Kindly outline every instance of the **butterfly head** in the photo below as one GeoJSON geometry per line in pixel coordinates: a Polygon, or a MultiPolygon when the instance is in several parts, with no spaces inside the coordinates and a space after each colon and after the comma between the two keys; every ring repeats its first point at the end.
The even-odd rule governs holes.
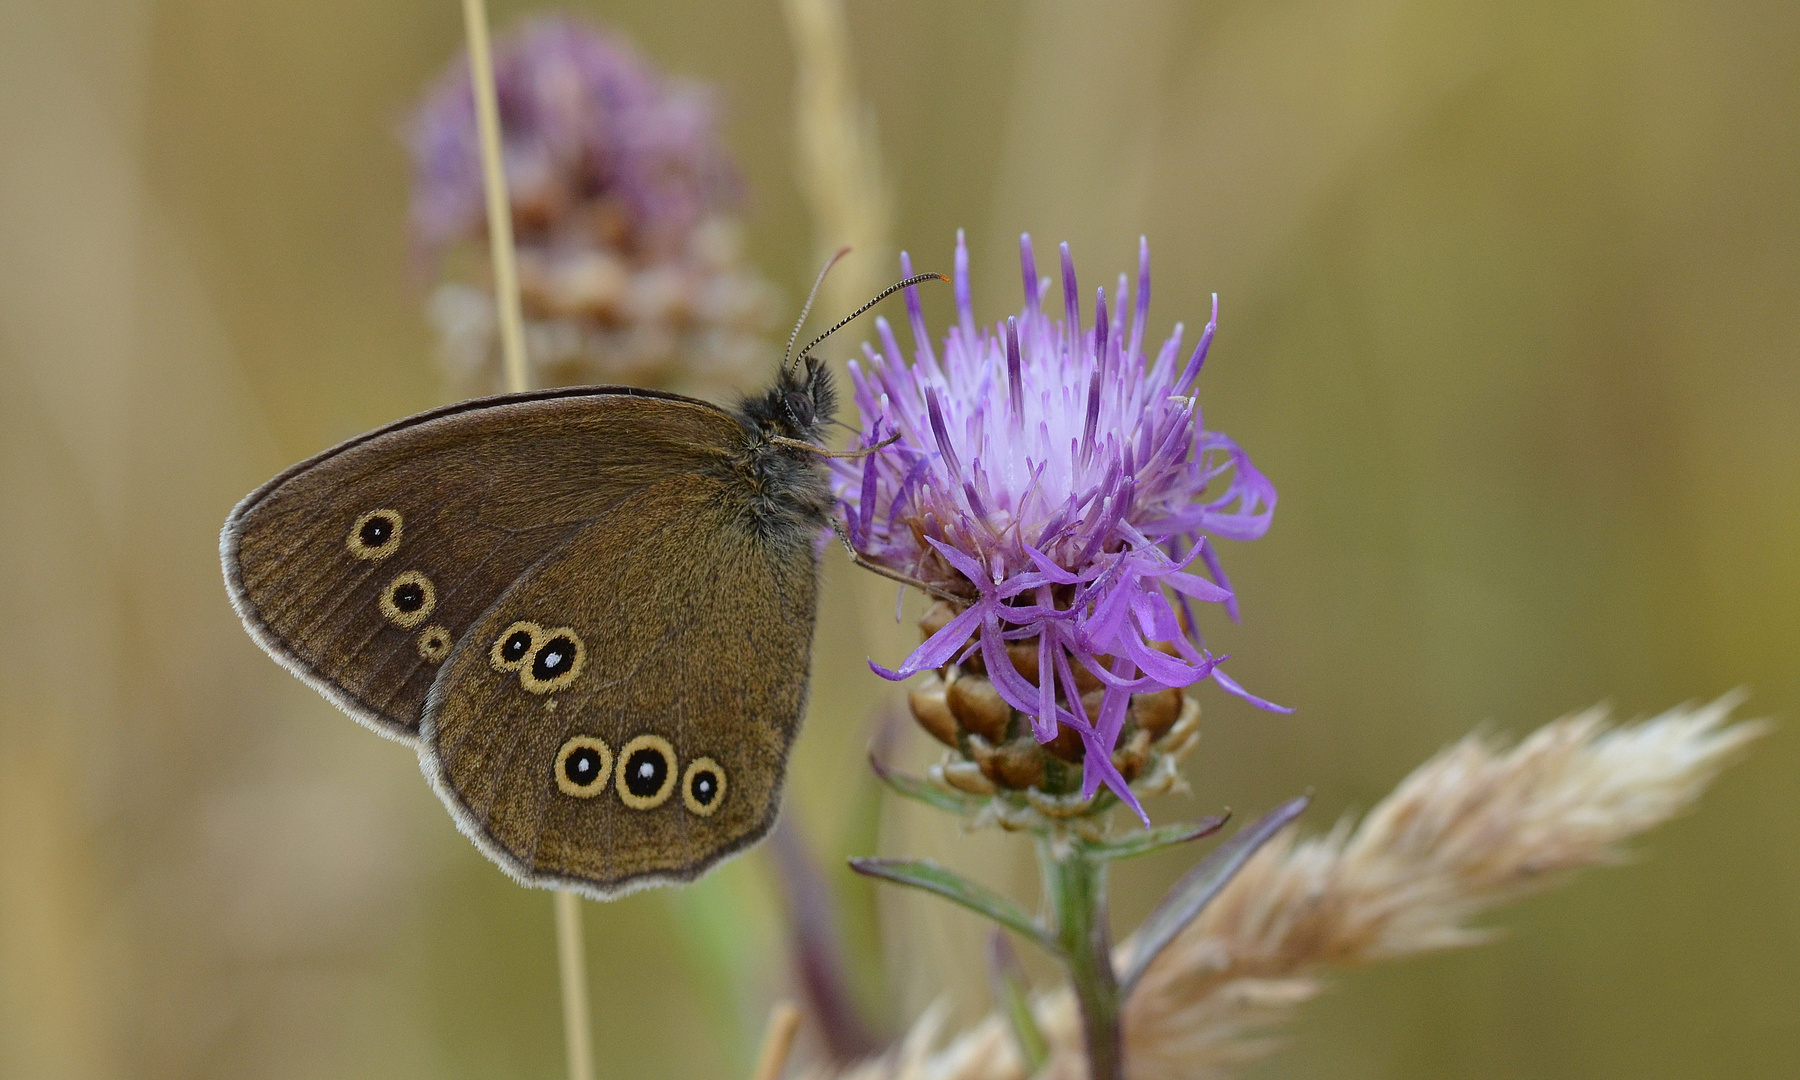
{"type": "Polygon", "coordinates": [[[772,387],[761,397],[747,400],[743,407],[744,414],[761,433],[822,444],[824,428],[833,420],[836,408],[836,393],[829,368],[816,356],[806,355],[793,365],[784,365],[772,387]]]}
{"type": "Polygon", "coordinates": [[[834,420],[836,395],[829,369],[811,351],[836,332],[892,294],[927,280],[950,280],[937,272],[917,275],[890,286],[812,340],[795,355],[793,348],[828,272],[850,249],[842,248],[826,264],[819,274],[791,334],[775,386],[761,399],[746,400],[742,412],[764,436],[775,436],[822,444],[821,430],[834,420]]]}

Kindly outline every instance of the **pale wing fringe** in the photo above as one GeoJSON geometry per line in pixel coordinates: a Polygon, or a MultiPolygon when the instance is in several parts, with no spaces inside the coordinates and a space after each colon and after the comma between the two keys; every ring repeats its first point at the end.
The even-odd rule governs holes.
{"type": "MultiPolygon", "coordinates": [[[[1480,943],[1492,933],[1468,924],[1480,912],[1555,884],[1573,870],[1619,860],[1621,843],[1685,810],[1744,746],[1769,730],[1767,721],[1726,722],[1743,695],[1734,691],[1707,705],[1681,705],[1647,721],[1614,727],[1601,706],[1550,723],[1514,747],[1477,732],[1418,767],[1358,824],[1342,821],[1326,835],[1301,840],[1291,830],[1265,847],[1149,969],[1126,1011],[1127,1062],[1131,1080],[1206,1080],[1267,1052],[1274,1040],[1258,1036],[1320,990],[1319,970],[1480,943]]],[[[839,1074],[839,1080],[1025,1080],[1003,1020],[991,1015],[937,1052],[927,1053],[943,1026],[943,1011],[934,1008],[889,1055],[839,1074]]],[[[1054,1055],[1039,1077],[1076,1080],[1084,1076],[1075,1011],[1068,992],[1059,989],[1040,998],[1036,1009],[1054,1055]]]]}

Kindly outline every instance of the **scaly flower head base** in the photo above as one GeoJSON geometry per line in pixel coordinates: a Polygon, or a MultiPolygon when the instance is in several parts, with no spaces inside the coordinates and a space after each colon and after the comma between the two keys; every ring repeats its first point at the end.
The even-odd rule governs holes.
{"type": "Polygon", "coordinates": [[[1143,345],[1150,294],[1148,247],[1143,241],[1130,316],[1123,315],[1129,283],[1121,274],[1110,313],[1105,289],[1098,289],[1091,324],[1084,327],[1073,260],[1062,245],[1062,318],[1047,314],[1029,236],[1020,241],[1026,302],[1019,316],[978,328],[971,309],[967,253],[959,232],[955,264],[956,323],[934,349],[915,290],[906,295],[913,347],[911,364],[885,319],[877,322],[880,345],[850,367],[866,447],[898,435],[895,445],[860,461],[836,463],[850,540],[865,558],[964,600],[959,609],[895,670],[875,669],[892,680],[951,665],[976,665],[1004,703],[1026,717],[1037,742],[1053,745],[1063,731],[1072,732],[1082,748],[1081,798],[1092,798],[1102,785],[1144,815],[1114,759],[1133,699],[1206,680],[1270,709],[1224,673],[1199,636],[1192,603],[1219,603],[1235,618],[1236,601],[1209,537],[1252,540],[1268,529],[1277,493],[1232,439],[1203,429],[1194,387],[1214,334],[1217,312],[1185,356],[1181,324],[1152,355],[1143,345]],[[1036,666],[1019,665],[1022,645],[1036,666]]]}

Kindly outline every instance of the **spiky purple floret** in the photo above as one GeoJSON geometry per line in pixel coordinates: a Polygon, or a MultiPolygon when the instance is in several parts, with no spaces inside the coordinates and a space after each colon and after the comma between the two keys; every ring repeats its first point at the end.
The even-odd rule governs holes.
{"type": "MultiPolygon", "coordinates": [[[[623,39],[566,16],[533,18],[495,42],[494,67],[508,189],[522,233],[557,225],[556,218],[588,203],[611,202],[630,242],[651,247],[678,241],[709,212],[735,205],[742,188],[716,129],[715,108],[706,87],[665,76],[623,39]]],[[[467,58],[461,57],[451,65],[410,119],[406,133],[414,163],[413,230],[426,253],[481,234],[486,222],[478,135],[467,58]]]]}
{"type": "Polygon", "coordinates": [[[1090,798],[1103,783],[1143,816],[1127,783],[1111,763],[1132,693],[1187,686],[1206,678],[1264,708],[1280,708],[1248,693],[1225,673],[1200,639],[1190,602],[1220,603],[1235,620],[1236,600],[1208,538],[1255,539],[1268,530],[1277,492],[1233,440],[1204,430],[1193,389],[1214,334],[1218,305],[1191,353],[1182,358],[1180,323],[1152,358],[1142,347],[1150,290],[1148,246],[1142,239],[1132,317],[1122,318],[1128,281],[1120,275],[1111,316],[1104,288],[1098,291],[1092,327],[1082,328],[1073,258],[1061,245],[1063,318],[1046,315],[1030,239],[1020,238],[1026,302],[1017,318],[978,328],[971,309],[965,244],[958,232],[954,279],[958,319],[935,351],[915,289],[905,295],[914,351],[909,364],[886,320],[876,323],[880,342],[850,367],[865,447],[899,434],[892,447],[861,460],[833,462],[850,540],[866,559],[976,599],[893,670],[870,665],[895,680],[981,651],[989,677],[1007,702],[1031,718],[1035,736],[1047,743],[1064,723],[1080,735],[1086,746],[1083,795],[1090,798]],[[1004,650],[1009,642],[1036,640],[1041,671],[1036,685],[1017,673],[1004,650]],[[1098,715],[1088,716],[1075,683],[1075,664],[1105,684],[1098,715]]]}

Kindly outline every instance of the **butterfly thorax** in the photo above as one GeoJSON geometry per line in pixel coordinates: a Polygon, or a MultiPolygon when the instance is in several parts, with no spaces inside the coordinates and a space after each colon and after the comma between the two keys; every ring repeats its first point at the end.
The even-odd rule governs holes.
{"type": "Polygon", "coordinates": [[[800,366],[784,367],[775,382],[762,396],[744,398],[736,412],[751,435],[748,453],[737,465],[747,472],[753,492],[752,511],[760,528],[774,540],[810,545],[828,522],[833,501],[823,457],[798,447],[781,445],[775,438],[800,441],[822,447],[822,433],[835,414],[836,395],[829,370],[817,359],[808,355],[800,366]]]}

